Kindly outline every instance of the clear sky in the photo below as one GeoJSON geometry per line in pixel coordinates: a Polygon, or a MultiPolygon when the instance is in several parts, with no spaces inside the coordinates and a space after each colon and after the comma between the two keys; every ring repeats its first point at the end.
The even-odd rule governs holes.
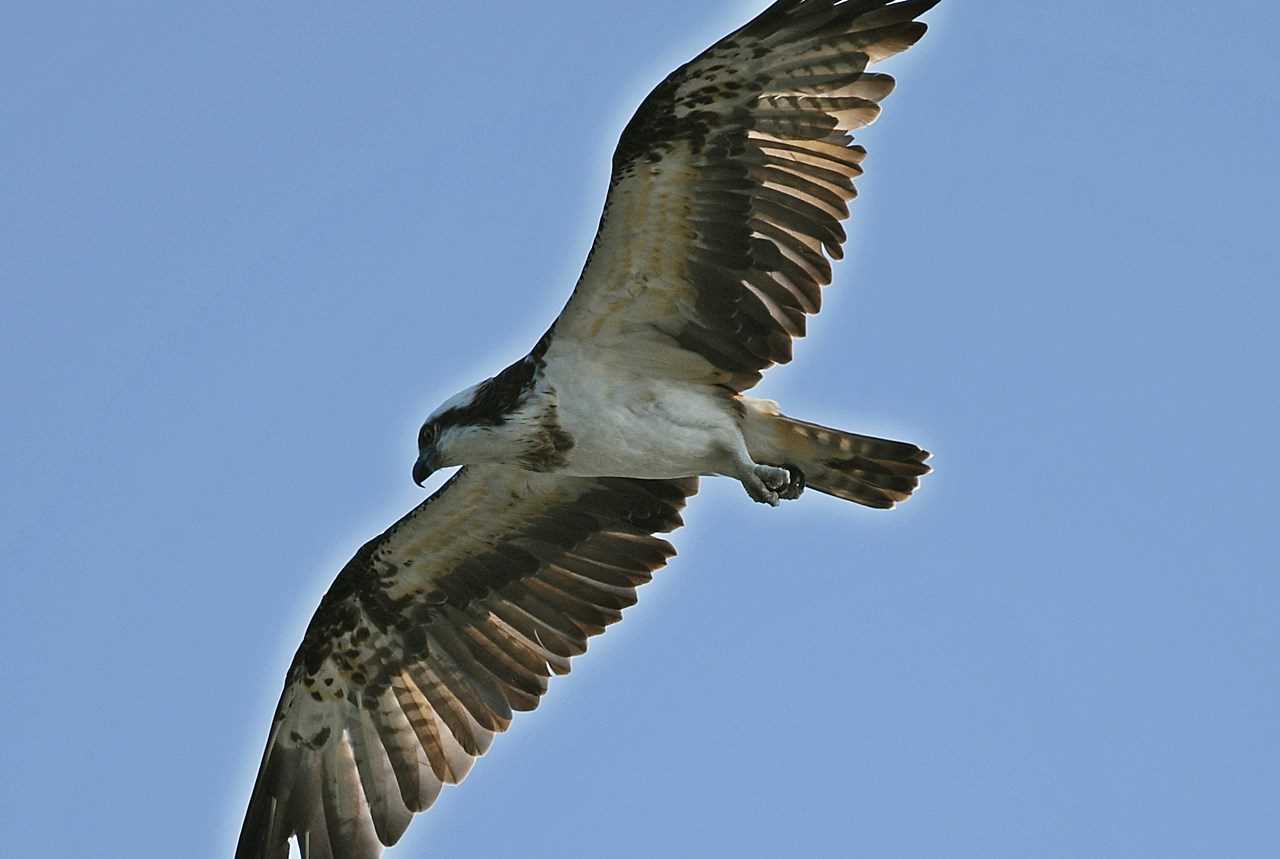
{"type": "MultiPolygon", "coordinates": [[[[762,389],[798,416],[929,446],[937,469],[911,504],[885,515],[812,494],[778,511],[751,504],[736,483],[709,480],[674,540],[682,553],[627,616],[424,817],[389,856],[1273,857],[1280,854],[1280,584],[1274,502],[1280,264],[1276,7],[1258,2],[1071,3],[945,0],[924,43],[888,67],[900,80],[879,124],[859,137],[871,152],[852,224],[850,253],[793,364],[771,374],[762,389]]],[[[0,403],[1,666],[0,852],[12,857],[225,857],[230,854],[284,671],[318,598],[352,550],[423,497],[410,480],[416,426],[438,401],[523,355],[565,300],[594,233],[616,135],[647,90],[670,70],[762,8],[765,0],[556,3],[58,3],[14,5],[0,35],[0,403]]]]}

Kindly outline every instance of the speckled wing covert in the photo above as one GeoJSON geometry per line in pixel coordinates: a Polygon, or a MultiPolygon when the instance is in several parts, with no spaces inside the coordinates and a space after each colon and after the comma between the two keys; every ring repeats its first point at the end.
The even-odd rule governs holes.
{"type": "Polygon", "coordinates": [[[926,24],[915,20],[939,0],[782,0],[672,74],[649,95],[626,128],[615,153],[611,187],[593,250],[573,295],[557,323],[554,335],[598,352],[592,359],[642,370],[654,376],[723,384],[741,392],[755,384],[766,367],[792,359],[792,339],[804,335],[807,315],[819,312],[822,286],[831,283],[831,259],[840,259],[846,235],[842,227],[866,150],[853,145],[849,132],[874,121],[895,83],[891,77],[866,71],[869,66],[909,48],[925,34],[926,24]]]}
{"type": "Polygon", "coordinates": [[[635,602],[635,590],[675,554],[670,544],[652,535],[678,529],[685,500],[697,491],[697,479],[658,481],[556,477],[504,467],[466,467],[425,502],[357,552],[325,595],[288,672],[238,844],[236,859],[284,859],[292,836],[308,859],[371,859],[402,836],[414,813],[430,807],[444,784],[458,783],[516,712],[535,709],[552,675],[569,672],[570,658],[585,651],[588,638],[621,618],[621,610],[635,602]]]}

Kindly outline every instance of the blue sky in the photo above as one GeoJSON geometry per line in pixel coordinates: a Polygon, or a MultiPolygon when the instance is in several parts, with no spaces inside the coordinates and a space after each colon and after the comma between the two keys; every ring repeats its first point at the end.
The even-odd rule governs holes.
{"type": "MultiPolygon", "coordinates": [[[[1274,37],[1280,14],[1261,2],[1073,4],[946,0],[923,44],[891,65],[900,87],[862,141],[871,151],[852,223],[850,253],[795,360],[762,386],[794,415],[929,446],[937,469],[911,504],[887,516],[815,495],[777,511],[751,505],[737,485],[709,480],[675,539],[681,554],[627,615],[408,835],[389,856],[1250,857],[1280,854],[1280,607],[1271,447],[1280,425],[1276,394],[1280,101],[1274,37]]],[[[0,544],[10,568],[0,581],[4,742],[0,839],[11,856],[229,856],[285,667],[323,590],[352,551],[422,497],[409,480],[417,424],[438,401],[521,355],[555,316],[591,243],[617,132],[654,82],[766,4],[741,0],[618,4],[564,0],[555,4],[298,4],[49,3],[14,8],[0,37],[0,279],[5,296],[0,343],[0,544]]]]}

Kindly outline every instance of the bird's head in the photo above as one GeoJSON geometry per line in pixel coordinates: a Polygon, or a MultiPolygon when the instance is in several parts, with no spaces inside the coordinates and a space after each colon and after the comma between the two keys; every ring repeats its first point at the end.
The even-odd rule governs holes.
{"type": "Polygon", "coordinates": [[[495,413],[485,393],[490,382],[486,381],[463,391],[448,400],[433,412],[422,425],[418,438],[418,456],[412,471],[413,481],[420,486],[438,469],[456,466],[498,461],[502,446],[495,443],[499,429],[505,421],[501,414],[495,413]]]}
{"type": "Polygon", "coordinates": [[[442,456],[439,448],[440,426],[436,421],[429,420],[421,427],[418,437],[418,455],[412,470],[412,476],[414,483],[421,487],[430,476],[443,465],[442,456]]]}

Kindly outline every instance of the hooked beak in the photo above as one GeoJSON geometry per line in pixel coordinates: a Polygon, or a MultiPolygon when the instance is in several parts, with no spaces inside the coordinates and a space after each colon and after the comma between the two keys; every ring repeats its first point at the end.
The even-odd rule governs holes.
{"type": "Polygon", "coordinates": [[[436,450],[432,449],[422,453],[413,466],[412,479],[420,488],[439,466],[438,457],[436,450]]]}

